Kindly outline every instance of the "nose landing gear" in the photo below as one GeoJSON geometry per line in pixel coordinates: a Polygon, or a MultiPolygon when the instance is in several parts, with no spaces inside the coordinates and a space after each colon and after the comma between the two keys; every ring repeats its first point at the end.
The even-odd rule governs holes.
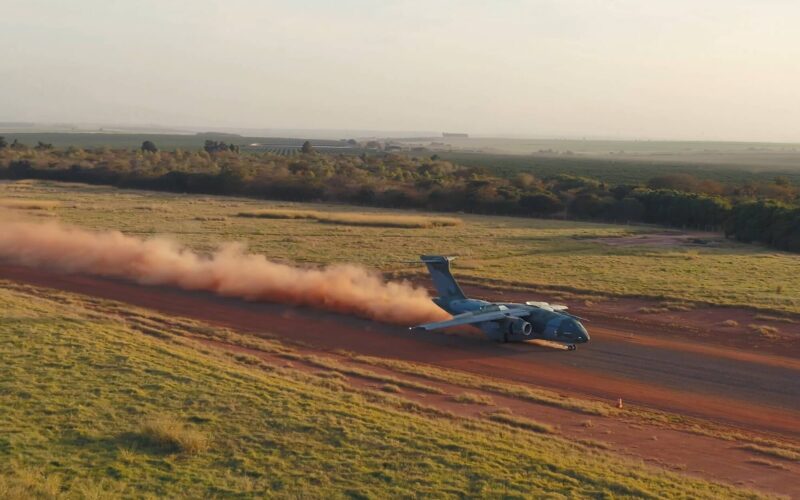
{"type": "Polygon", "coordinates": [[[576,345],[574,344],[567,344],[566,346],[568,351],[572,351],[576,350],[576,345]]]}

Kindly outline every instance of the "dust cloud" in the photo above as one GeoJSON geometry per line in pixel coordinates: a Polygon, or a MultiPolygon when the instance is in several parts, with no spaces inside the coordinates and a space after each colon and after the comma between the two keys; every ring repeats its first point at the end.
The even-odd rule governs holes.
{"type": "Polygon", "coordinates": [[[146,285],[167,285],[189,290],[208,291],[227,297],[311,307],[406,326],[450,317],[432,303],[426,291],[407,282],[386,281],[377,273],[357,265],[333,265],[321,268],[301,268],[270,261],[263,256],[246,252],[244,245],[233,243],[225,244],[210,256],[202,255],[164,238],[140,239],[117,231],[95,232],[51,222],[38,223],[21,220],[0,220],[0,259],[27,266],[44,267],[58,271],[127,279],[146,285]]]}

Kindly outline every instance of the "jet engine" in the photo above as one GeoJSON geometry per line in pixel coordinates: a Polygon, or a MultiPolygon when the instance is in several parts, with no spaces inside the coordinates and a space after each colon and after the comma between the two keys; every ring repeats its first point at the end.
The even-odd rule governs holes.
{"type": "Polygon", "coordinates": [[[532,331],[532,325],[528,322],[520,318],[514,318],[508,320],[508,326],[507,326],[509,334],[516,335],[522,335],[529,336],[532,331]]]}

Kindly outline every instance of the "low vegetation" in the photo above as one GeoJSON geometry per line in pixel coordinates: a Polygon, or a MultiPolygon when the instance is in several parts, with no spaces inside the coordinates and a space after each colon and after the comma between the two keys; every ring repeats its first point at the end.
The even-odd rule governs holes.
{"type": "Polygon", "coordinates": [[[430,217],[407,215],[385,214],[387,215],[350,212],[326,212],[310,210],[275,209],[265,209],[256,211],[240,212],[237,216],[246,217],[277,219],[309,219],[324,223],[360,226],[397,228],[424,228],[454,226],[462,224],[460,219],[449,217],[430,217]]]}
{"type": "Polygon", "coordinates": [[[753,493],[644,466],[602,451],[588,452],[527,422],[507,417],[501,422],[466,421],[439,413],[429,413],[391,394],[370,398],[356,391],[325,385],[324,378],[276,366],[269,369],[242,363],[168,333],[148,336],[127,325],[123,308],[113,315],[85,309],[68,294],[26,294],[0,284],[0,306],[5,314],[0,326],[0,402],[4,410],[0,415],[0,496],[5,498],[54,497],[61,495],[68,498],[270,496],[321,498],[344,494],[355,497],[437,495],[492,497],[498,496],[639,497],[753,498],[753,493]],[[525,475],[508,465],[524,463],[525,475]]]}
{"type": "Polygon", "coordinates": [[[517,416],[506,412],[496,412],[489,415],[488,418],[493,421],[535,432],[551,434],[558,432],[553,426],[539,422],[529,418],[517,416]]]}
{"type": "Polygon", "coordinates": [[[742,449],[753,451],[765,455],[800,463],[800,452],[793,451],[788,449],[754,444],[746,444],[739,447],[742,449]]]}
{"type": "Polygon", "coordinates": [[[795,319],[783,316],[777,316],[765,314],[756,314],[754,319],[765,321],[770,321],[786,323],[794,324],[798,322],[795,319]]]}
{"type": "Polygon", "coordinates": [[[170,451],[175,451],[195,455],[207,450],[209,445],[208,437],[195,429],[187,428],[184,423],[173,417],[160,416],[146,419],[141,425],[140,434],[144,441],[151,445],[170,451]]]}
{"type": "Polygon", "coordinates": [[[481,405],[488,406],[493,406],[494,402],[490,396],[465,392],[457,395],[453,396],[453,400],[460,403],[481,405]]]}
{"type": "Polygon", "coordinates": [[[768,467],[783,470],[788,470],[788,468],[783,464],[772,461],[759,458],[749,459],[748,462],[754,464],[768,467]]]}
{"type": "Polygon", "coordinates": [[[779,330],[775,327],[767,325],[753,324],[749,324],[748,327],[751,331],[757,333],[762,336],[766,338],[773,339],[778,338],[778,334],[779,330]]]}

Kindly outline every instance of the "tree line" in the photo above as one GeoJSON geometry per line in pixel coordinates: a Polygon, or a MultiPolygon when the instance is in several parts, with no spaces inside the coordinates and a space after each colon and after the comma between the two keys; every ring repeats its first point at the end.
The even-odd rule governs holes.
{"type": "Polygon", "coordinates": [[[781,249],[800,252],[800,189],[781,177],[771,182],[751,182],[734,185],[699,179],[685,174],[661,175],[644,184],[610,185],[601,180],[571,175],[558,175],[542,179],[526,173],[503,177],[484,167],[465,167],[434,157],[412,157],[400,154],[340,155],[316,153],[308,142],[302,154],[290,157],[268,153],[240,154],[235,145],[209,141],[201,151],[161,151],[149,140],[138,150],[84,149],[74,147],[58,150],[46,144],[32,147],[0,141],[0,177],[8,179],[43,179],[177,192],[245,196],[293,201],[325,201],[394,208],[405,208],[535,217],[554,217],[622,223],[644,222],[675,227],[719,231],[740,241],[762,243],[781,249]]]}

